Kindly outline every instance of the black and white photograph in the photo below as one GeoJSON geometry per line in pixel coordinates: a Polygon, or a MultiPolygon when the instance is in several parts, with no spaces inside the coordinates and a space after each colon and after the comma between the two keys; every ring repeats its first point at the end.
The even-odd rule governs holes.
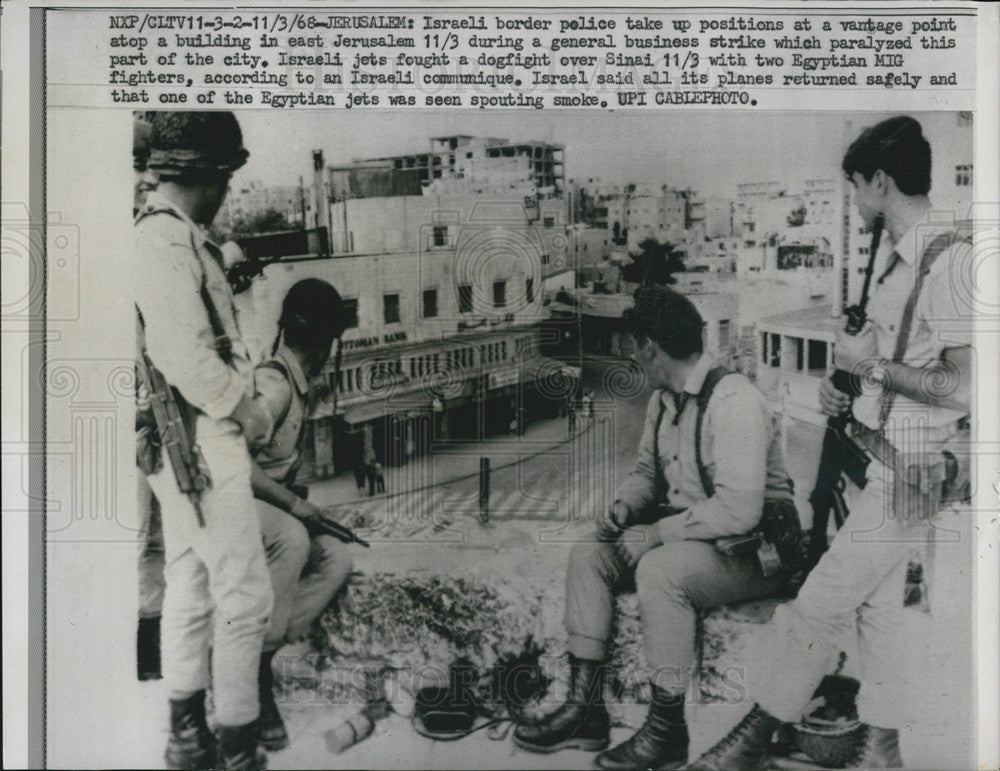
{"type": "MultiPolygon", "coordinates": [[[[425,90],[442,108],[388,106],[375,75],[347,90],[300,87],[261,105],[264,78],[290,71],[327,73],[334,57],[377,56],[342,36],[331,48],[297,13],[289,28],[303,37],[265,56],[274,24],[242,47],[235,33],[184,31],[183,17],[113,15],[109,87],[115,104],[100,106],[69,57],[51,46],[72,25],[56,12],[47,25],[41,198],[4,199],[4,249],[44,251],[41,289],[5,293],[5,326],[30,337],[16,356],[34,380],[14,395],[5,382],[5,469],[28,491],[28,475],[42,469],[42,628],[38,654],[44,768],[990,769],[996,518],[996,209],[976,193],[997,172],[982,165],[983,121],[976,102],[906,110],[902,89],[918,89],[920,75],[902,73],[884,101],[842,88],[829,100],[770,108],[671,107],[629,82],[646,64],[591,68],[573,47],[613,36],[625,56],[657,14],[423,14],[410,35],[447,51],[448,38],[540,57],[514,44],[535,30],[559,31],[550,53],[573,61],[578,75],[539,75],[542,64],[493,59],[498,78],[534,66],[534,74],[580,94],[615,93],[592,109],[491,104],[469,107],[494,85],[425,90]],[[151,41],[162,33],[200,68],[225,53],[258,75],[253,101],[221,85],[197,98],[145,100],[140,56],[174,67],[151,41]],[[39,388],[45,407],[40,445],[22,438],[39,428],[28,398],[39,388]]],[[[748,49],[754,32],[779,32],[766,13],[691,21],[692,33],[733,35],[712,47],[748,49]]],[[[901,22],[896,41],[949,34],[946,19],[901,22]]],[[[447,71],[447,54],[396,64],[401,85],[411,72],[447,71]]],[[[815,75],[848,65],[832,56],[802,68],[815,75]]],[[[734,57],[710,66],[755,71],[734,57]]],[[[738,85],[715,80],[705,86],[733,95],[738,85]]]]}

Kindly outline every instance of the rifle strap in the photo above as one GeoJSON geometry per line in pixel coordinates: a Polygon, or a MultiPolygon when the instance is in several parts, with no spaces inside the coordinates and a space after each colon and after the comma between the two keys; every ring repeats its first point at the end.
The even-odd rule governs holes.
{"type": "MultiPolygon", "coordinates": [[[[233,351],[232,340],[226,332],[217,308],[208,289],[207,282],[207,271],[202,263],[200,291],[200,296],[207,313],[211,328],[216,341],[216,346],[220,357],[227,365],[231,365],[233,360],[233,351]]],[[[193,232],[191,235],[192,247],[195,253],[199,255],[198,246],[193,232]]]]}
{"type": "MultiPolygon", "coordinates": [[[[201,271],[201,279],[199,294],[206,311],[211,329],[216,341],[216,348],[220,357],[227,365],[231,365],[233,360],[233,351],[232,340],[226,332],[219,313],[207,287],[207,273],[201,258],[201,253],[194,232],[190,232],[191,244],[192,249],[198,260],[201,271]]],[[[150,214],[160,211],[179,217],[176,213],[169,209],[159,210],[142,210],[135,220],[135,225],[150,214]]],[[[221,255],[215,259],[221,270],[222,261],[221,255]]],[[[139,312],[140,323],[144,326],[141,312],[139,312]]],[[[209,244],[214,249],[218,249],[213,245],[209,244]]]]}
{"type": "MultiPolygon", "coordinates": [[[[951,231],[939,235],[933,239],[923,252],[913,286],[905,305],[895,346],[892,361],[899,363],[903,361],[911,333],[916,305],[926,276],[939,256],[957,243],[965,241],[971,243],[971,233],[959,231],[951,231]]],[[[895,397],[895,391],[890,391],[882,399],[879,425],[884,428],[895,397]]],[[[901,258],[894,252],[893,262],[881,277],[880,282],[891,272],[901,258]]]]}

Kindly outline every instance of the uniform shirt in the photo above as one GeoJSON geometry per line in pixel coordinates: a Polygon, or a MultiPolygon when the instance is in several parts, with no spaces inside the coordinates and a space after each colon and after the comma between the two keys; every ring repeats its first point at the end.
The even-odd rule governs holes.
{"type": "Polygon", "coordinates": [[[297,462],[300,453],[299,442],[308,404],[308,380],[295,355],[282,344],[273,356],[284,365],[288,374],[288,379],[281,371],[271,366],[258,365],[254,373],[255,398],[276,420],[271,440],[255,456],[255,460],[268,476],[277,481],[283,481],[290,468],[297,462]],[[281,423],[277,422],[284,412],[285,416],[281,423]]]}
{"type": "MultiPolygon", "coordinates": [[[[972,324],[960,322],[970,314],[960,312],[960,299],[951,275],[955,264],[971,246],[966,243],[958,243],[938,256],[924,279],[915,307],[910,334],[902,362],[918,369],[936,364],[946,348],[972,346],[972,324]]],[[[874,288],[869,306],[869,317],[872,323],[879,358],[891,359],[894,355],[904,309],[916,279],[925,248],[940,234],[954,231],[954,227],[921,221],[909,229],[894,246],[876,276],[884,272],[893,262],[893,254],[900,255],[894,266],[874,288]]],[[[921,437],[940,438],[963,416],[963,412],[916,401],[895,393],[885,427],[887,437],[897,449],[921,441],[921,437]]],[[[858,397],[854,406],[854,417],[871,428],[878,428],[881,395],[858,397]]],[[[947,388],[948,378],[945,374],[941,380],[947,388]]]]}
{"type": "Polygon", "coordinates": [[[147,349],[153,362],[172,386],[176,387],[189,403],[213,419],[228,417],[249,388],[248,378],[253,367],[237,327],[231,291],[221,267],[221,254],[202,229],[161,193],[151,191],[138,217],[135,229],[136,249],[139,263],[136,302],[143,316],[147,349]],[[224,330],[232,342],[232,362],[228,366],[220,357],[206,307],[200,294],[203,276],[224,330]]]}
{"type": "Polygon", "coordinates": [[[715,363],[708,355],[702,355],[683,388],[686,395],[677,425],[673,423],[677,412],[672,394],[659,390],[650,398],[637,461],[619,491],[618,498],[636,513],[655,501],[654,431],[661,401],[664,406],[658,445],[665,492],[671,507],[686,509],[683,513],[660,519],[659,528],[664,541],[711,539],[750,532],[760,521],[765,496],[792,498],[781,446],[780,425],[761,392],[743,375],[731,374],[718,381],[704,414],[702,428],[702,460],[714,484],[714,496],[707,497],[698,472],[694,445],[697,411],[696,395],[700,392],[706,376],[715,363]]]}

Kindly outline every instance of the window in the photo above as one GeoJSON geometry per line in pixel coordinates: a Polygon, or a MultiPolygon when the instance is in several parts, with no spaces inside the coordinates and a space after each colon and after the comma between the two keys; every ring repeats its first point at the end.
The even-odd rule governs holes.
{"type": "Polygon", "coordinates": [[[473,309],[473,292],[472,285],[468,284],[462,284],[458,286],[458,291],[459,313],[471,313],[473,309]]]}
{"type": "MultiPolygon", "coordinates": [[[[541,257],[542,266],[543,265],[548,265],[549,263],[549,255],[543,253],[541,257]]],[[[584,244],[584,251],[586,251],[586,244],[584,244]]]]}
{"type": "Polygon", "coordinates": [[[429,289],[423,291],[423,318],[433,318],[438,317],[437,289],[429,289]]]}
{"type": "Polygon", "coordinates": [[[779,334],[771,333],[770,338],[770,366],[775,367],[779,367],[781,362],[781,337],[779,334]]]}
{"type": "Polygon", "coordinates": [[[358,315],[358,299],[342,299],[345,324],[345,328],[355,328],[359,326],[358,315]]]}
{"type": "Polygon", "coordinates": [[[400,323],[400,294],[387,294],[383,296],[384,302],[384,324],[400,323]]]}
{"type": "Polygon", "coordinates": [[[545,229],[552,229],[555,225],[555,216],[545,216],[543,220],[545,229]]]}
{"type": "Polygon", "coordinates": [[[730,344],[730,321],[727,319],[721,321],[720,319],[718,329],[719,341],[718,346],[720,350],[724,350],[728,348],[730,344]]]}
{"type": "Polygon", "coordinates": [[[971,165],[960,165],[956,166],[956,179],[955,184],[958,186],[971,186],[973,183],[973,166],[971,165]]]}
{"type": "Polygon", "coordinates": [[[506,306],[506,281],[496,281],[493,285],[493,303],[495,308],[502,308],[506,306]]]}
{"type": "Polygon", "coordinates": [[[526,289],[526,299],[529,304],[534,303],[534,287],[533,278],[527,278],[525,287],[526,289]]]}
{"type": "Polygon", "coordinates": [[[819,340],[808,340],[808,370],[821,373],[825,372],[827,365],[827,345],[825,341],[819,340]]]}
{"type": "Polygon", "coordinates": [[[434,225],[432,233],[432,245],[435,247],[443,247],[448,245],[448,225],[434,225]]]}

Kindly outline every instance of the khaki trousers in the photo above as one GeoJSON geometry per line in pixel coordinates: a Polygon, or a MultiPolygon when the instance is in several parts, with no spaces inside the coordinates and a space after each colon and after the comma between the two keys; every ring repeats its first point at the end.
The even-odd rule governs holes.
{"type": "Polygon", "coordinates": [[[904,689],[906,674],[901,669],[907,642],[904,630],[904,593],[908,561],[925,553],[932,524],[902,521],[893,515],[890,498],[892,471],[874,459],[869,466],[867,483],[863,491],[849,484],[849,517],[798,593],[796,600],[777,609],[770,633],[763,641],[766,648],[759,657],[751,692],[763,708],[783,721],[796,721],[825,674],[833,672],[840,651],[851,646],[850,636],[856,636],[862,686],[856,703],[861,721],[884,728],[902,728],[907,698],[904,689]]]}
{"type": "Polygon", "coordinates": [[[276,650],[286,642],[292,642],[305,636],[314,620],[326,609],[337,592],[346,581],[352,569],[352,557],[345,544],[332,536],[322,535],[311,539],[303,524],[294,517],[263,501],[257,501],[257,508],[274,597],[274,605],[263,646],[264,651],[276,650]]]}
{"type": "Polygon", "coordinates": [[[197,439],[212,475],[212,486],[202,494],[201,503],[206,525],[200,528],[191,502],[179,491],[169,461],[161,472],[148,478],[163,513],[166,588],[161,625],[163,672],[172,698],[183,698],[212,684],[217,722],[223,726],[241,726],[258,718],[259,710],[257,679],[260,655],[273,598],[250,481],[250,458],[237,424],[229,420],[214,421],[200,414],[197,420],[197,439]],[[209,684],[208,657],[210,645],[213,651],[212,676],[209,684]]]}
{"type": "Polygon", "coordinates": [[[568,651],[579,658],[604,661],[613,633],[614,596],[616,592],[630,589],[633,578],[638,596],[647,662],[653,672],[653,683],[670,693],[683,693],[687,689],[696,660],[695,635],[697,612],[733,602],[773,595],[783,587],[782,577],[764,578],[753,560],[744,558],[733,559],[720,554],[711,543],[700,541],[677,541],[661,545],[644,554],[634,571],[629,569],[611,543],[599,541],[596,535],[591,540],[575,544],[571,549],[567,579],[565,623],[569,636],[568,651]]]}

